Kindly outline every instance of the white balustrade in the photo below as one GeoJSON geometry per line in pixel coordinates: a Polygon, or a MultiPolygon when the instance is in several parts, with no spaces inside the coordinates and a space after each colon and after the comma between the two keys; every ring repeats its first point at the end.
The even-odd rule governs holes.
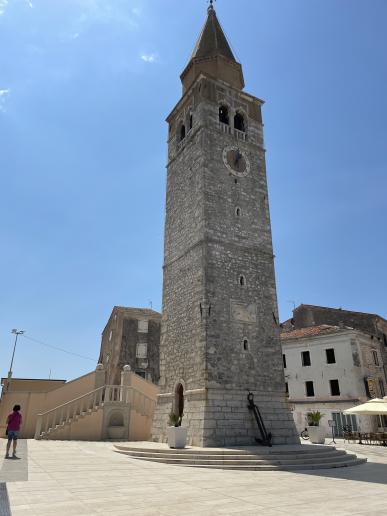
{"type": "Polygon", "coordinates": [[[219,128],[223,133],[227,134],[234,135],[238,140],[247,141],[248,137],[246,132],[238,130],[234,128],[233,129],[230,125],[219,121],[219,128]]]}
{"type": "Polygon", "coordinates": [[[35,439],[40,439],[56,428],[69,424],[80,417],[100,408],[104,403],[109,402],[121,403],[126,405],[130,404],[131,408],[137,412],[145,416],[150,416],[154,409],[155,401],[133,387],[129,386],[106,385],[97,389],[46,412],[38,415],[35,433],[35,439]]]}

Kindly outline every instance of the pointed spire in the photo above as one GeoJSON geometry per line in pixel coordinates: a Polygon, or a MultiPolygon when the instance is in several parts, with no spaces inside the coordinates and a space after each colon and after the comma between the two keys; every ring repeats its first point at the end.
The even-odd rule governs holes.
{"type": "Polygon", "coordinates": [[[212,0],[210,0],[207,12],[207,18],[195,46],[191,56],[189,62],[181,75],[181,79],[183,84],[183,92],[186,92],[197,76],[201,73],[207,74],[216,79],[220,79],[238,89],[243,89],[244,85],[243,74],[241,65],[237,62],[217,17],[212,0]]]}
{"type": "Polygon", "coordinates": [[[209,3],[207,19],[198,39],[192,54],[191,58],[211,57],[217,55],[221,55],[231,60],[235,61],[235,58],[229,45],[219,22],[212,2],[209,3]]]}

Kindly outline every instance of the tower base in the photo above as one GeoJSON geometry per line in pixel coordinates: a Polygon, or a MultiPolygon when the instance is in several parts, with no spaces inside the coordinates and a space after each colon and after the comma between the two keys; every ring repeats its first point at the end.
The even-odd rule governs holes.
{"type": "MultiPolygon", "coordinates": [[[[261,437],[259,429],[252,413],[248,410],[247,390],[228,390],[211,388],[187,391],[184,397],[184,414],[181,425],[187,428],[187,444],[194,446],[207,447],[215,447],[249,445],[257,445],[256,439],[261,437]]],[[[288,407],[286,399],[283,393],[253,391],[255,404],[259,407],[267,432],[272,434],[272,444],[299,444],[299,438],[292,415],[288,407]]],[[[152,438],[153,442],[167,442],[166,434],[168,423],[168,416],[172,409],[173,393],[159,395],[153,421],[152,438]]]]}

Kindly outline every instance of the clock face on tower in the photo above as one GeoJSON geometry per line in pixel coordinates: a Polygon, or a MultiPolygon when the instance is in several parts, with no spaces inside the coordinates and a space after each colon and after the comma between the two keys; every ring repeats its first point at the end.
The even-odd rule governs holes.
{"type": "Polygon", "coordinates": [[[223,151],[223,161],[226,167],[233,175],[241,177],[245,176],[249,173],[250,169],[250,163],[245,153],[237,147],[227,146],[223,151]]]}

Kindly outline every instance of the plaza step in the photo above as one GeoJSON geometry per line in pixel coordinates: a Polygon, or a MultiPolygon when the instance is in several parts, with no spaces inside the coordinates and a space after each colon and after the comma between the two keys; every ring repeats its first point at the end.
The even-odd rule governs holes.
{"type": "Polygon", "coordinates": [[[356,455],[348,453],[344,450],[338,450],[333,446],[307,445],[301,445],[293,447],[275,447],[271,448],[255,447],[219,449],[199,448],[171,449],[158,445],[146,447],[115,445],[116,451],[131,458],[144,461],[190,467],[198,467],[210,469],[241,470],[302,470],[335,468],[353,466],[364,463],[367,459],[359,459],[356,455]]]}

